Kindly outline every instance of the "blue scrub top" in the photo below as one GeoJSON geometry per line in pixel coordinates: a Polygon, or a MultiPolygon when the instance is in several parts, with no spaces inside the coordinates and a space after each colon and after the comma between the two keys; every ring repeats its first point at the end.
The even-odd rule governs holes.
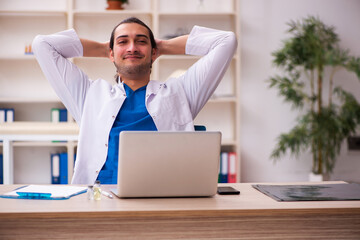
{"type": "Polygon", "coordinates": [[[146,85],[134,91],[129,87],[125,83],[124,85],[125,90],[127,96],[117,116],[110,132],[109,139],[107,159],[98,176],[97,180],[100,180],[101,184],[117,184],[118,162],[119,139],[119,135],[121,131],[146,131],[144,130],[153,131],[158,131],[153,121],[146,108],[145,103],[146,85]]]}

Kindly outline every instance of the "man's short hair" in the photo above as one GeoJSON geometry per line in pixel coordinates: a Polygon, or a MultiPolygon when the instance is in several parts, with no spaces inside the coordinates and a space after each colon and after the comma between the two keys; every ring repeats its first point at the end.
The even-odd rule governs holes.
{"type": "Polygon", "coordinates": [[[110,44],[110,49],[113,50],[114,42],[115,32],[118,26],[123,25],[121,24],[131,23],[135,23],[145,27],[148,30],[151,44],[152,48],[157,48],[157,46],[153,33],[149,27],[142,21],[139,19],[135,17],[131,17],[126,19],[125,19],[122,21],[117,25],[116,25],[111,34],[110,41],[109,46],[110,44]]]}

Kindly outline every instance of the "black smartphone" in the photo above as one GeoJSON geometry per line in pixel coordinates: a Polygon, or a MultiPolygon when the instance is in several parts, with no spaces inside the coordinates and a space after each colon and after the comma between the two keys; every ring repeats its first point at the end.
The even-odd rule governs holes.
{"type": "Polygon", "coordinates": [[[218,187],[217,189],[217,193],[221,195],[236,195],[240,194],[240,191],[235,189],[232,187],[218,187]]]}

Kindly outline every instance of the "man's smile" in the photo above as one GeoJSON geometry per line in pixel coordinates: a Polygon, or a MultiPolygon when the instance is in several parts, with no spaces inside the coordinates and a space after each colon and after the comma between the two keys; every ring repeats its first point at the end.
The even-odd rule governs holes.
{"type": "Polygon", "coordinates": [[[140,59],[144,57],[143,55],[137,54],[128,54],[124,56],[123,59],[127,59],[131,60],[136,59],[140,59]]]}

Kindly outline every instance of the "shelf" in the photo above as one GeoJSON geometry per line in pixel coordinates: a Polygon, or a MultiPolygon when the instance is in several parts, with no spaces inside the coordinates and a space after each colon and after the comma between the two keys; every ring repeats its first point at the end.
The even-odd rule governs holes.
{"type": "Polygon", "coordinates": [[[163,55],[159,57],[158,60],[187,60],[197,60],[201,58],[200,56],[186,55],[163,55]]]}
{"type": "MultiPolygon", "coordinates": [[[[69,144],[69,142],[61,142],[43,141],[19,141],[17,142],[13,142],[13,146],[16,147],[67,147],[69,144]]],[[[72,144],[76,146],[77,144],[77,142],[73,142],[76,144],[72,144]]]]}
{"type": "Polygon", "coordinates": [[[0,97],[0,103],[61,103],[60,99],[56,98],[9,98],[3,97],[5,98],[0,97]]]}
{"type": "MultiPolygon", "coordinates": [[[[201,56],[189,55],[163,55],[161,56],[157,59],[161,61],[164,60],[198,60],[202,57],[201,56]]],[[[234,55],[233,60],[237,60],[238,59],[237,55],[234,55]]]]}
{"type": "Polygon", "coordinates": [[[0,12],[0,16],[19,17],[27,17],[31,16],[44,17],[52,17],[65,16],[67,15],[67,11],[57,10],[48,10],[50,11],[42,10],[1,10],[0,12]]]}
{"type": "Polygon", "coordinates": [[[101,57],[73,57],[75,58],[71,58],[75,61],[101,61],[108,62],[112,63],[109,58],[101,57]]]}
{"type": "MultiPolygon", "coordinates": [[[[107,41],[114,26],[127,17],[136,16],[148,24],[157,38],[172,35],[176,35],[189,33],[193,26],[197,25],[234,32],[240,37],[238,13],[240,4],[238,0],[225,0],[219,5],[217,0],[207,0],[203,9],[198,8],[199,3],[192,0],[173,1],[161,0],[134,0],[122,10],[105,10],[106,0],[0,0],[0,27],[3,31],[2,36],[2,50],[0,54],[0,90],[0,107],[15,109],[15,122],[0,124],[0,135],[5,143],[0,142],[0,148],[4,147],[11,138],[12,146],[17,148],[16,161],[23,158],[27,160],[27,155],[31,149],[32,158],[44,161],[48,160],[47,152],[64,148],[72,155],[77,144],[79,129],[76,123],[70,118],[69,122],[55,123],[50,122],[50,108],[63,108],[63,105],[44,76],[38,64],[34,55],[24,55],[25,47],[29,45],[35,36],[39,34],[49,34],[65,30],[73,27],[80,37],[102,42],[107,41]],[[66,140],[69,142],[53,142],[53,140],[66,140]],[[17,67],[22,65],[21,72],[17,67]]],[[[233,57],[229,70],[225,74],[216,91],[194,121],[197,123],[206,125],[208,130],[222,131],[222,150],[237,152],[240,157],[238,121],[240,114],[239,94],[240,50],[233,57]]],[[[202,56],[180,55],[165,55],[158,58],[153,67],[152,79],[164,80],[177,71],[181,72],[199,60],[202,56]]],[[[112,82],[115,71],[113,63],[106,58],[89,58],[78,57],[70,59],[92,79],[102,78],[112,82]]],[[[42,175],[45,167],[42,165],[33,169],[40,170],[35,174],[28,171],[21,172],[17,166],[16,172],[24,175],[23,179],[36,179],[37,175],[42,175]]],[[[24,161],[20,167],[26,169],[37,165],[29,161],[24,161]]],[[[238,172],[237,181],[241,180],[238,172]]],[[[14,179],[11,174],[9,179],[14,179]]]]}
{"type": "Polygon", "coordinates": [[[228,139],[223,139],[221,145],[224,146],[236,146],[237,144],[236,140],[228,139]]]}
{"type": "Polygon", "coordinates": [[[14,122],[10,123],[4,123],[0,124],[0,135],[26,135],[33,134],[60,135],[77,135],[79,132],[78,124],[74,123],[66,122],[62,123],[42,122],[14,122]]]}
{"type": "Polygon", "coordinates": [[[74,10],[74,16],[96,16],[113,15],[117,16],[126,15],[138,16],[139,15],[152,15],[152,12],[150,11],[146,11],[128,10],[106,10],[92,11],[78,10],[74,10]]]}
{"type": "Polygon", "coordinates": [[[25,55],[20,55],[4,56],[0,56],[0,61],[10,61],[15,60],[13,61],[24,60],[36,60],[35,56],[32,54],[27,54],[29,55],[23,54],[25,55]]]}
{"type": "Polygon", "coordinates": [[[208,103],[231,103],[236,104],[237,100],[236,97],[213,97],[209,99],[208,103]]]}
{"type": "Polygon", "coordinates": [[[168,17],[175,16],[179,17],[194,16],[202,16],[209,17],[226,16],[234,16],[237,14],[234,12],[205,12],[207,11],[202,12],[198,11],[199,12],[160,12],[159,15],[160,17],[164,16],[168,17]]]}

